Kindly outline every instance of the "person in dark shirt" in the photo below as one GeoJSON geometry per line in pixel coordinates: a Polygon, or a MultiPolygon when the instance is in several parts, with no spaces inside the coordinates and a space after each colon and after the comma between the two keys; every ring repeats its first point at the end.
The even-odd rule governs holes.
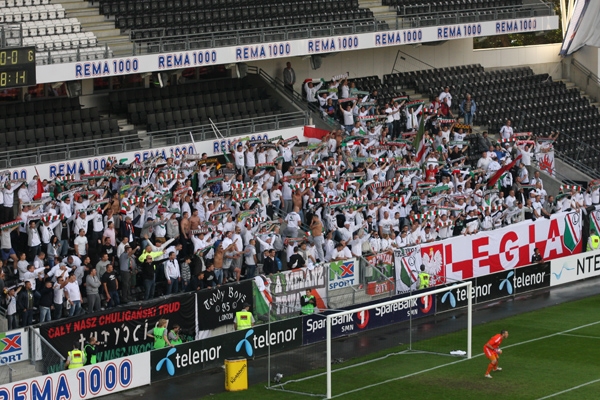
{"type": "Polygon", "coordinates": [[[145,293],[145,300],[147,300],[154,297],[155,284],[156,266],[151,256],[147,254],[145,262],[142,263],[141,267],[142,273],[142,277],[144,281],[145,293]]]}
{"type": "Polygon", "coordinates": [[[192,275],[189,283],[186,290],[188,292],[192,292],[204,289],[205,287],[204,276],[205,278],[205,273],[206,272],[202,271],[196,275],[192,275]]]}
{"type": "Polygon", "coordinates": [[[114,264],[116,255],[116,249],[115,247],[111,245],[111,239],[108,237],[104,237],[104,242],[102,246],[100,254],[101,256],[105,254],[107,254],[109,259],[109,263],[114,264]]]}
{"type": "Polygon", "coordinates": [[[53,307],[54,293],[53,285],[51,280],[46,280],[43,286],[38,290],[41,296],[39,300],[40,316],[40,323],[44,322],[51,321],[51,308],[53,307]]]}
{"type": "Polygon", "coordinates": [[[275,249],[265,250],[265,256],[263,262],[263,273],[269,275],[275,273],[277,269],[275,262],[275,249]]]}
{"type": "Polygon", "coordinates": [[[214,270],[214,265],[210,264],[204,272],[204,276],[203,281],[205,287],[207,287],[214,288],[218,286],[216,276],[214,270]]]}
{"type": "Polygon", "coordinates": [[[453,231],[453,236],[460,236],[463,230],[466,226],[465,215],[461,213],[459,217],[459,218],[456,219],[455,224],[453,231]]]}
{"type": "Polygon", "coordinates": [[[306,262],[302,256],[298,253],[298,247],[294,247],[294,253],[290,258],[290,260],[288,264],[290,270],[297,269],[301,268],[305,266],[306,262]]]}
{"type": "Polygon", "coordinates": [[[534,253],[532,256],[532,263],[539,263],[543,262],[543,258],[538,248],[534,248],[534,253]]]}
{"type": "Polygon", "coordinates": [[[106,270],[101,279],[106,298],[107,304],[109,308],[117,306],[120,304],[120,300],[118,292],[118,284],[117,275],[114,270],[112,265],[108,264],[106,270]]]}

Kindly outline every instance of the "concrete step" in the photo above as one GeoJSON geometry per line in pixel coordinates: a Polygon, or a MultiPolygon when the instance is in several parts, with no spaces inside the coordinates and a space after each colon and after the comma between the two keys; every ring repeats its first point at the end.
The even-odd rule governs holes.
{"type": "Polygon", "coordinates": [[[61,0],[60,3],[64,7],[65,4],[90,4],[91,6],[91,3],[85,0],[61,0]]]}
{"type": "Polygon", "coordinates": [[[98,39],[102,38],[105,42],[106,41],[110,40],[107,38],[120,38],[120,30],[116,29],[115,30],[113,26],[112,28],[98,29],[91,30],[89,29],[85,29],[85,31],[92,31],[98,39]]]}
{"type": "Polygon", "coordinates": [[[78,8],[70,10],[66,10],[65,13],[68,18],[78,18],[86,17],[99,16],[99,13],[98,8],[94,8],[90,7],[91,8],[78,8]]]}
{"type": "Polygon", "coordinates": [[[368,8],[382,6],[382,4],[380,0],[359,0],[359,7],[364,8],[368,8]]]}
{"type": "Polygon", "coordinates": [[[89,8],[98,8],[97,6],[95,7],[90,5],[90,3],[82,1],[78,1],[70,2],[66,3],[61,1],[61,3],[60,3],[66,11],[77,10],[83,10],[89,8]]]}
{"type": "MultiPolygon", "coordinates": [[[[97,10],[94,15],[84,16],[78,16],[76,17],[80,22],[82,25],[85,24],[97,24],[105,22],[105,20],[104,16],[98,15],[97,10]]],[[[68,14],[67,13],[68,17],[75,17],[68,14]]]]}
{"type": "Polygon", "coordinates": [[[116,29],[115,26],[114,22],[109,20],[104,20],[106,21],[100,22],[86,23],[81,25],[82,29],[83,29],[87,31],[104,30],[109,29],[116,29]]]}
{"type": "Polygon", "coordinates": [[[367,7],[376,15],[378,15],[380,13],[386,13],[390,11],[390,7],[389,6],[385,6],[379,5],[380,6],[367,7]]]}
{"type": "MultiPolygon", "coordinates": [[[[13,371],[12,372],[11,381],[16,382],[44,375],[40,372],[36,371],[35,366],[28,361],[24,361],[22,362],[15,363],[9,364],[13,371]]],[[[9,376],[3,374],[2,377],[7,382],[0,382],[0,384],[4,384],[8,383],[9,376]]]]}

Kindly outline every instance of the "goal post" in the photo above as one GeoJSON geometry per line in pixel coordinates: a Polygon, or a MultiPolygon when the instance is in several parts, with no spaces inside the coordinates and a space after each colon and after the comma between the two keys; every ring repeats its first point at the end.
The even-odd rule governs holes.
{"type": "MultiPolygon", "coordinates": [[[[384,302],[333,313],[326,315],[326,398],[331,400],[332,394],[332,343],[333,339],[332,334],[332,327],[334,319],[339,321],[344,316],[375,309],[384,309],[387,307],[393,307],[398,305],[398,303],[411,304],[424,298],[427,297],[428,301],[435,301],[435,296],[445,294],[451,291],[466,289],[467,302],[466,341],[466,358],[470,359],[472,355],[472,282],[461,282],[455,284],[409,296],[384,302]]],[[[412,323],[413,311],[409,309],[409,318],[412,323]]],[[[411,350],[412,348],[412,337],[411,339],[411,350]]]]}

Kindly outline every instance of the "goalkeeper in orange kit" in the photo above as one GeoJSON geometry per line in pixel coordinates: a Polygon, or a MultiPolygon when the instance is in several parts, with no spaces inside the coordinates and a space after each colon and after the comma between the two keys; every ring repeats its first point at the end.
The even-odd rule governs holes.
{"type": "Polygon", "coordinates": [[[491,370],[496,371],[502,370],[498,365],[499,354],[503,353],[499,347],[503,340],[507,338],[509,334],[507,330],[502,330],[500,334],[495,335],[485,344],[483,348],[485,356],[490,360],[485,376],[487,378],[493,378],[490,374],[491,370]]]}

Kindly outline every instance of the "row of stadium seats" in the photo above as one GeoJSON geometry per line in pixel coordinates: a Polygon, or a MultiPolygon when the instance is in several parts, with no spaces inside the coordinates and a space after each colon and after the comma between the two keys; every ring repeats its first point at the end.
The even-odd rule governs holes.
{"type": "Polygon", "coordinates": [[[345,10],[358,10],[358,1],[346,2],[339,0],[328,0],[316,2],[279,2],[275,1],[269,4],[234,5],[224,8],[196,5],[195,0],[185,1],[138,1],[108,0],[101,3],[101,12],[105,15],[112,15],[117,16],[125,14],[148,15],[158,12],[193,12],[202,11],[213,17],[219,15],[230,15],[232,19],[236,14],[241,18],[252,18],[284,16],[292,16],[302,14],[330,12],[345,10]]]}
{"type": "Polygon", "coordinates": [[[188,126],[203,125],[209,123],[209,118],[216,123],[251,118],[270,116],[282,113],[282,111],[268,99],[260,101],[233,103],[221,106],[194,107],[175,111],[159,112],[146,114],[145,118],[142,118],[142,113],[136,114],[129,114],[132,121],[138,118],[138,124],[147,124],[147,130],[151,132],[170,129],[181,128],[188,126]]]}
{"type": "Polygon", "coordinates": [[[49,0],[0,0],[0,8],[13,7],[29,6],[36,5],[44,5],[49,4],[49,0]]]}
{"type": "Polygon", "coordinates": [[[36,53],[36,64],[39,65],[63,63],[81,61],[97,60],[109,58],[113,56],[112,50],[108,49],[108,58],[106,55],[106,51],[104,47],[95,47],[93,48],[82,48],[67,50],[57,50],[50,52],[50,56],[48,58],[48,52],[40,53],[36,53]]]}
{"type": "MultiPolygon", "coordinates": [[[[265,27],[299,25],[317,23],[348,21],[360,19],[373,19],[373,13],[368,10],[341,10],[314,15],[312,13],[294,14],[294,16],[274,16],[265,18],[261,17],[244,17],[239,9],[223,11],[185,13],[181,12],[173,13],[166,12],[158,14],[117,17],[117,28],[122,29],[142,29],[159,28],[186,29],[193,33],[228,31],[239,29],[253,29],[265,27]]],[[[157,32],[158,29],[151,29],[157,32]]]]}
{"type": "Polygon", "coordinates": [[[59,97],[57,98],[50,98],[37,100],[33,100],[28,102],[4,103],[0,103],[0,121],[7,118],[13,118],[30,116],[40,113],[42,114],[46,113],[72,111],[81,110],[80,102],[78,97],[74,97],[70,98],[66,97],[59,97]]]}
{"type": "Polygon", "coordinates": [[[429,13],[476,10],[505,7],[515,7],[523,4],[523,0],[448,0],[444,1],[436,0],[419,0],[416,2],[412,0],[383,0],[381,4],[397,7],[398,15],[404,16],[417,15],[421,15],[429,13]]]}
{"type": "Polygon", "coordinates": [[[70,124],[88,122],[96,122],[100,120],[98,109],[95,107],[78,110],[58,112],[40,113],[18,117],[8,118],[0,120],[0,132],[51,127],[59,127],[63,125],[70,124]]]}
{"type": "Polygon", "coordinates": [[[58,19],[63,19],[65,16],[65,11],[61,4],[47,4],[45,5],[41,5],[18,7],[10,6],[0,7],[0,23],[6,23],[49,20],[58,19]]]}
{"type": "Polygon", "coordinates": [[[61,34],[53,35],[49,34],[45,36],[27,37],[23,38],[23,44],[26,46],[35,46],[37,52],[68,49],[87,48],[92,48],[97,46],[97,39],[92,32],[81,32],[79,33],[61,34]]]}
{"type": "Polygon", "coordinates": [[[103,119],[98,121],[69,124],[62,125],[58,127],[51,127],[4,132],[0,132],[0,146],[8,151],[16,150],[29,149],[40,147],[89,141],[90,139],[111,138],[120,138],[120,132],[116,119],[103,119]]]}
{"type": "Polygon", "coordinates": [[[219,80],[213,80],[190,83],[184,85],[168,86],[161,88],[145,88],[110,92],[109,97],[109,102],[111,111],[117,113],[123,113],[127,112],[128,104],[134,102],[173,99],[173,101],[184,101],[187,96],[206,95],[210,97],[212,93],[217,93],[217,100],[219,92],[237,91],[236,96],[245,96],[246,98],[259,99],[258,88],[247,85],[246,80],[240,79],[223,79],[219,80]],[[250,96],[242,92],[245,90],[250,90],[250,96]]]}
{"type": "Polygon", "coordinates": [[[242,119],[268,116],[283,113],[283,109],[275,100],[270,98],[266,88],[253,84],[247,79],[220,79],[222,80],[204,81],[160,88],[137,89],[113,92],[109,96],[111,112],[117,114],[127,113],[128,119],[134,125],[146,125],[148,131],[164,130],[208,123],[209,118],[216,122],[221,122],[242,119]]]}
{"type": "Polygon", "coordinates": [[[79,33],[81,30],[81,23],[75,18],[65,18],[61,19],[41,21],[32,21],[21,23],[23,37],[30,37],[60,34],[79,33]]]}
{"type": "Polygon", "coordinates": [[[283,26],[301,26],[309,24],[330,24],[345,21],[345,25],[353,24],[347,21],[367,20],[374,21],[373,11],[359,8],[358,0],[343,2],[339,0],[316,0],[289,2],[278,0],[266,0],[254,2],[243,0],[161,0],[136,1],[128,0],[100,0],[100,11],[103,15],[115,17],[115,26],[122,30],[131,30],[132,37],[137,40],[218,32],[233,33],[240,30],[254,29],[283,26]]]}

